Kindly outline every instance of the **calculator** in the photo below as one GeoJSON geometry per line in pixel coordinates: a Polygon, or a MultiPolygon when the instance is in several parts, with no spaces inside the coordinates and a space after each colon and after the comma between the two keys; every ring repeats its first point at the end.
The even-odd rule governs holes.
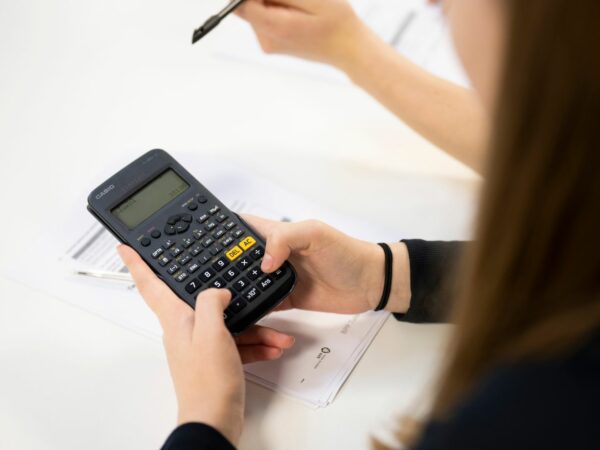
{"type": "Polygon", "coordinates": [[[291,263],[285,262],[275,273],[265,274],[259,269],[265,249],[265,240],[236,214],[229,209],[164,150],[156,149],[148,152],[118,172],[89,194],[87,208],[119,241],[135,249],[158,276],[184,301],[194,309],[198,293],[209,288],[230,289],[233,298],[224,312],[225,323],[232,334],[239,334],[270,311],[289,295],[295,286],[296,275],[291,263]]]}

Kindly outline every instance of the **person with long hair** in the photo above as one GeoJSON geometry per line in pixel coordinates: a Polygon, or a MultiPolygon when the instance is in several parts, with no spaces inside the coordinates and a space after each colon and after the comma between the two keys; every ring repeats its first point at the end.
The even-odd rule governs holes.
{"type": "MultiPolygon", "coordinates": [[[[393,262],[391,273],[384,271],[386,256],[380,245],[354,239],[320,222],[278,223],[254,217],[245,217],[267,240],[261,268],[268,275],[289,259],[298,271],[298,285],[284,306],[341,313],[357,313],[378,308],[385,284],[392,281],[386,308],[399,320],[416,322],[451,321],[455,326],[431,411],[410,434],[399,432],[403,445],[416,449],[600,449],[599,407],[600,399],[600,127],[600,1],[591,0],[446,0],[444,6],[456,47],[474,88],[472,93],[423,73],[379,40],[358,20],[345,0],[248,0],[238,13],[252,24],[264,49],[332,63],[416,129],[454,155],[483,169],[485,181],[474,243],[409,240],[388,244],[393,262]]],[[[164,331],[164,343],[178,402],[178,426],[164,444],[164,449],[232,449],[237,444],[243,427],[245,394],[242,362],[276,359],[293,344],[293,338],[271,329],[256,327],[234,339],[223,324],[223,312],[232,297],[230,291],[212,289],[200,293],[194,312],[160,281],[133,250],[123,246],[118,249],[145,300],[159,318],[164,331]]]]}

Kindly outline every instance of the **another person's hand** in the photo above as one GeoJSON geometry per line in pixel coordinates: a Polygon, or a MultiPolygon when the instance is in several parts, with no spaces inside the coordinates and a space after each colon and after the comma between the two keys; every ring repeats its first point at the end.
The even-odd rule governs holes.
{"type": "Polygon", "coordinates": [[[248,0],[236,10],[238,15],[249,22],[256,34],[262,49],[268,53],[281,53],[330,64],[342,69],[352,57],[357,45],[365,40],[364,35],[370,32],[357,16],[347,0],[279,0],[275,1],[255,0],[248,0]]]}
{"type": "MultiPolygon", "coordinates": [[[[243,218],[260,234],[266,239],[266,248],[261,267],[264,273],[271,273],[281,266],[284,261],[289,260],[297,271],[298,279],[296,287],[279,309],[296,308],[326,312],[345,313],[358,313],[374,309],[378,304],[382,295],[384,280],[384,254],[382,249],[376,244],[353,238],[323,223],[316,221],[307,221],[295,223],[285,223],[268,220],[244,214],[243,218]]],[[[410,274],[407,248],[403,243],[390,244],[394,257],[393,284],[387,310],[401,313],[407,311],[410,303],[410,274]]]]}
{"type": "Polygon", "coordinates": [[[195,311],[182,301],[155,275],[134,250],[126,246],[120,246],[118,252],[130,271],[141,294],[149,306],[157,316],[163,329],[163,340],[168,362],[178,401],[178,423],[199,422],[213,426],[235,445],[238,441],[242,429],[245,397],[245,385],[241,363],[278,358],[285,349],[293,346],[293,338],[268,328],[255,327],[234,340],[224,324],[223,313],[231,298],[230,290],[208,289],[198,296],[195,311]]]}

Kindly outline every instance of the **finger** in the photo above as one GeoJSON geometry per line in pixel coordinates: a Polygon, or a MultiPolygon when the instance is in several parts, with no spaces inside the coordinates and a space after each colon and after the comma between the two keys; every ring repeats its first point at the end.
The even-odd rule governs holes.
{"type": "Polygon", "coordinates": [[[285,7],[268,5],[261,2],[251,1],[245,3],[237,8],[237,14],[243,19],[249,22],[255,29],[268,34],[277,36],[289,30],[297,16],[301,11],[285,7]]]}
{"type": "Polygon", "coordinates": [[[247,345],[243,346],[238,346],[238,350],[243,364],[245,364],[262,361],[275,360],[281,357],[283,353],[283,350],[279,348],[259,345],[247,345]]]}
{"type": "Polygon", "coordinates": [[[124,245],[120,245],[117,250],[121,258],[131,274],[136,285],[140,293],[150,308],[157,316],[162,325],[163,329],[170,328],[173,322],[179,323],[183,317],[188,317],[192,315],[192,311],[190,307],[178,298],[174,294],[156,275],[133,249],[124,245]]]}
{"type": "Polygon", "coordinates": [[[196,338],[206,329],[212,330],[221,329],[225,329],[223,313],[225,309],[229,304],[232,294],[228,289],[217,289],[211,288],[202,292],[197,296],[195,308],[195,319],[194,334],[196,338]]]}
{"type": "Polygon", "coordinates": [[[261,266],[261,270],[266,273],[271,273],[282,265],[289,257],[292,251],[299,251],[308,250],[318,236],[318,230],[321,226],[317,221],[305,221],[297,223],[280,223],[272,227],[270,231],[266,236],[266,245],[265,254],[261,266]]]}
{"type": "Polygon", "coordinates": [[[242,334],[236,337],[235,340],[238,345],[261,345],[285,349],[290,348],[294,345],[295,339],[294,337],[280,332],[272,328],[260,326],[254,326],[242,334]]]}

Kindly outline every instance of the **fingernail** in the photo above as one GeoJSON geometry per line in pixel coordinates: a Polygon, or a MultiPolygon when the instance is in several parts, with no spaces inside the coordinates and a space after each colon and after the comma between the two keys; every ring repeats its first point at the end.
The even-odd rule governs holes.
{"type": "Polygon", "coordinates": [[[269,254],[265,254],[261,265],[261,270],[264,272],[268,272],[271,268],[273,264],[273,257],[269,254]]]}

